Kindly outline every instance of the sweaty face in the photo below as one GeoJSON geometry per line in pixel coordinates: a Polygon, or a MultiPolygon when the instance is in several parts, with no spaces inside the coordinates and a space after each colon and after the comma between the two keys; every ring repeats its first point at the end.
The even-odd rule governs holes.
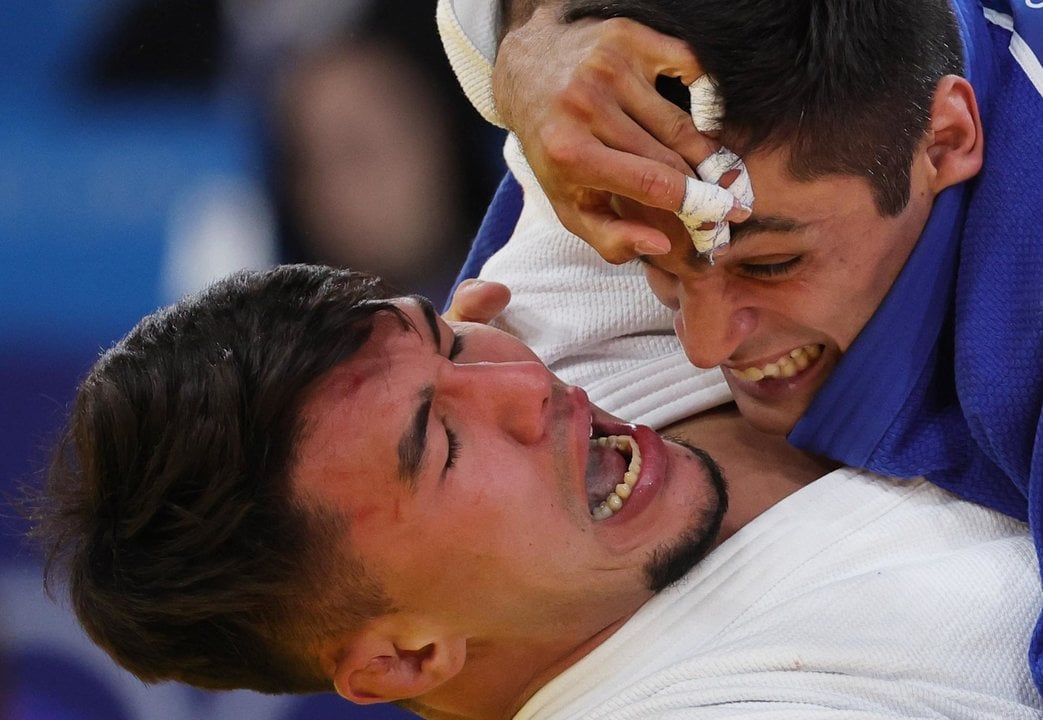
{"type": "MultiPolygon", "coordinates": [[[[831,176],[809,182],[798,182],[788,174],[782,153],[754,153],[745,158],[756,196],[752,219],[732,226],[732,247],[718,253],[712,266],[696,254],[682,224],[671,214],[621,202],[622,212],[660,228],[671,237],[673,249],[668,256],[646,256],[647,281],[659,299],[675,311],[675,329],[692,364],[706,368],[720,365],[743,415],[762,431],[781,434],[789,432],[887,293],[925,225],[933,198],[925,188],[922,154],[913,164],[912,200],[901,214],[889,218],[878,213],[868,181],[851,176],[831,176]]],[[[878,361],[887,362],[885,348],[878,361]]]]}
{"type": "Polygon", "coordinates": [[[445,324],[428,305],[411,299],[398,302],[408,324],[388,313],[377,316],[373,334],[361,351],[318,383],[304,403],[304,429],[294,473],[295,490],[304,500],[344,514],[350,528],[344,546],[357,554],[400,611],[429,612],[474,634],[520,634],[560,643],[567,632],[585,638],[624,618],[651,595],[650,576],[661,585],[661,567],[693,544],[705,546],[716,534],[722,498],[700,456],[685,447],[665,441],[649,429],[622,424],[590,405],[582,389],[563,385],[522,344],[506,334],[481,325],[445,324]]]}

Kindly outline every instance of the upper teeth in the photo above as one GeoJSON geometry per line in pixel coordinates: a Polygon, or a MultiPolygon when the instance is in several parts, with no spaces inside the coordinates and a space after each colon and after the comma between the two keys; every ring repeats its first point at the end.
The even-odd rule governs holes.
{"type": "Polygon", "coordinates": [[[628,468],[623,477],[623,482],[619,483],[610,494],[590,512],[594,520],[604,520],[620,510],[631,493],[632,489],[637,482],[641,467],[641,459],[639,447],[635,441],[630,436],[609,436],[589,439],[591,446],[611,447],[617,450],[630,453],[630,460],[628,468]]]}
{"type": "Polygon", "coordinates": [[[816,344],[801,347],[793,350],[774,361],[763,366],[743,369],[730,368],[730,372],[739,379],[750,381],[759,381],[765,378],[788,378],[807,368],[811,362],[821,355],[821,347],[816,344]]]}

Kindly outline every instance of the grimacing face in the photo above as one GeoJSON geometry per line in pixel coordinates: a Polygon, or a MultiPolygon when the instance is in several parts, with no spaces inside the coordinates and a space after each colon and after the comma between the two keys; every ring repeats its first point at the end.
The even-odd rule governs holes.
{"type": "Polygon", "coordinates": [[[925,178],[923,152],[913,162],[911,200],[901,214],[889,218],[878,213],[868,181],[854,176],[834,175],[808,182],[795,180],[787,171],[781,151],[752,153],[745,159],[756,197],[751,219],[731,226],[732,245],[716,254],[713,266],[697,255],[680,220],[668,213],[622,201],[621,210],[666,232],[674,247],[668,255],[643,257],[649,286],[662,302],[675,311],[675,330],[692,364],[704,368],[721,366],[741,412],[760,431],[786,435],[808,408],[814,396],[888,292],[924,228],[934,197],[925,178]]]}
{"type": "Polygon", "coordinates": [[[465,629],[469,637],[515,633],[560,644],[568,633],[588,639],[652,596],[645,573],[651,558],[689,536],[717,532],[710,520],[722,502],[703,462],[685,447],[665,441],[649,429],[622,424],[591,405],[582,389],[561,384],[517,339],[487,326],[444,322],[427,303],[411,298],[395,301],[411,323],[405,324],[389,313],[378,315],[371,338],[355,356],[320,380],[304,401],[304,429],[293,474],[296,495],[345,515],[349,529],[345,542],[384,589],[399,614],[424,613],[449,627],[465,629]],[[641,458],[636,479],[619,511],[597,520],[591,512],[634,467],[635,443],[641,458]],[[618,435],[623,449],[592,444],[590,436],[618,435]]]}

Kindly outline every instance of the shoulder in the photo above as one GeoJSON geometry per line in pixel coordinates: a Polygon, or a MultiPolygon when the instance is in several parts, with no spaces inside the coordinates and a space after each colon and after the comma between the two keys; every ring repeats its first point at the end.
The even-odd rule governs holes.
{"type": "Polygon", "coordinates": [[[1043,94],[1043,0],[981,0],[981,8],[987,22],[1010,33],[1009,51],[1040,94],[1043,94]]]}

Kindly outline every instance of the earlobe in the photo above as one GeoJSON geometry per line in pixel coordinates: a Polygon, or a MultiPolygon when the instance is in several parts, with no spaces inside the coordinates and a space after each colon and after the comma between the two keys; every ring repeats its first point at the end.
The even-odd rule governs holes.
{"type": "Polygon", "coordinates": [[[970,179],[980,171],[983,159],[984,140],[979,110],[972,86],[965,78],[951,75],[942,78],[938,83],[932,105],[930,133],[926,155],[933,169],[932,190],[937,193],[948,187],[970,179]]]}
{"type": "Polygon", "coordinates": [[[362,637],[357,637],[340,655],[337,661],[333,679],[336,690],[343,698],[358,704],[399,701],[423,696],[460,672],[466,658],[466,640],[458,637],[436,637],[423,640],[390,637],[364,631],[362,637]]]}

